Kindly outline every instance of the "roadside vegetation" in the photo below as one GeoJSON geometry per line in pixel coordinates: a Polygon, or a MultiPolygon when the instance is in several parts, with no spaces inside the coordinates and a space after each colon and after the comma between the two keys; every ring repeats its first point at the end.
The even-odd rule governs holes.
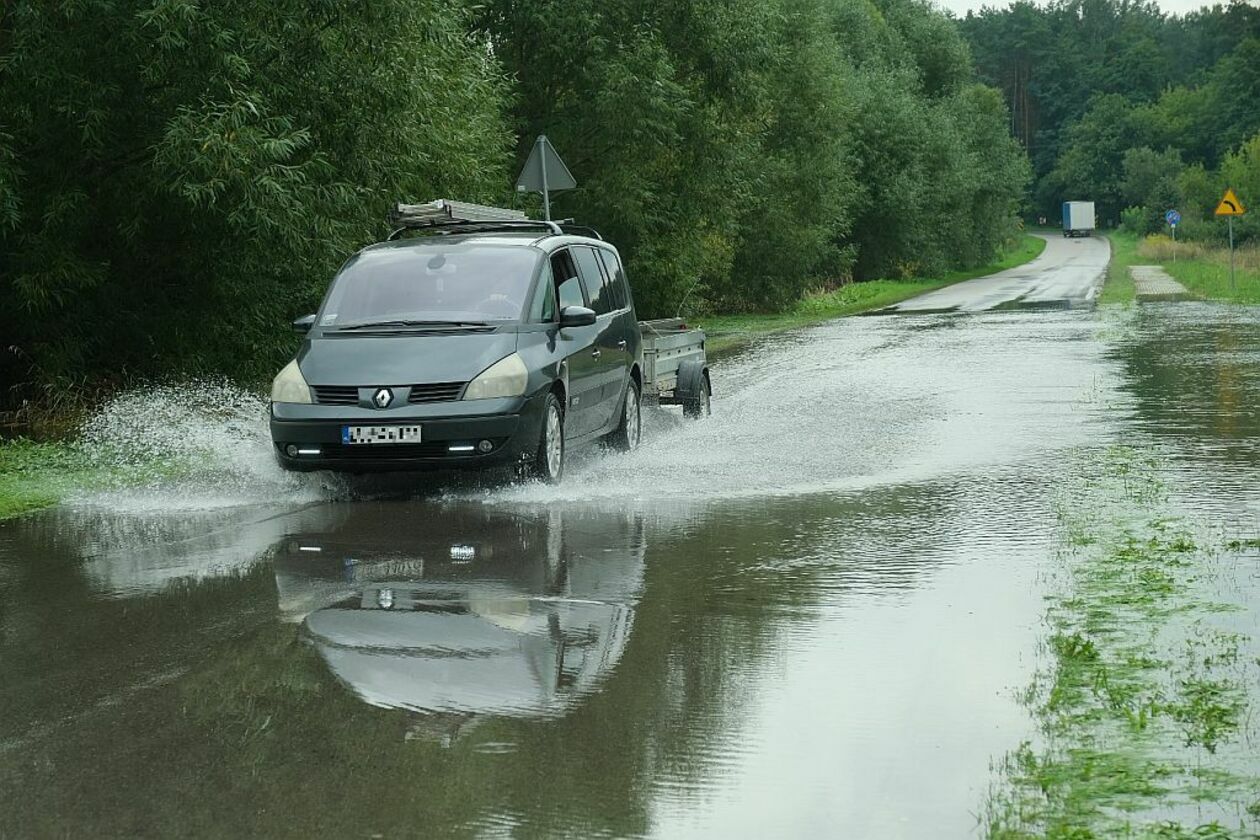
{"type": "Polygon", "coordinates": [[[1167,508],[1159,458],[1139,450],[1119,446],[1081,463],[1080,484],[1064,497],[1060,512],[1062,546],[1046,618],[1045,663],[1023,696],[1040,726],[1039,736],[1010,753],[1002,764],[1002,779],[992,792],[984,819],[989,838],[1253,838],[1260,835],[1260,768],[1253,753],[1260,674],[1260,646],[1244,630],[1254,583],[1246,572],[1258,557],[1252,534],[1231,537],[1162,514],[1167,508]]]}
{"type": "Polygon", "coordinates": [[[1134,285],[1128,270],[1131,265],[1160,265],[1192,294],[1201,298],[1247,304],[1260,304],[1260,242],[1237,249],[1235,256],[1235,283],[1231,286],[1229,276],[1230,257],[1228,248],[1200,242],[1173,242],[1170,237],[1156,234],[1143,237],[1121,230],[1109,234],[1112,250],[1112,259],[1105,284],[1099,299],[1099,303],[1121,303],[1133,301],[1135,297],[1134,285]]]}
{"type": "Polygon", "coordinates": [[[23,439],[0,442],[0,520],[54,504],[67,492],[90,481],[94,474],[80,455],[69,445],[56,443],[38,443],[23,439]]]}
{"type": "Polygon", "coordinates": [[[1000,259],[986,266],[951,272],[938,278],[915,278],[903,280],[881,280],[847,284],[836,289],[809,295],[786,312],[702,317],[696,322],[704,328],[708,337],[707,347],[711,353],[728,351],[758,336],[811,325],[834,318],[879,310],[921,294],[959,282],[1022,265],[1036,258],[1046,248],[1046,240],[1026,233],[1005,249],[1000,259]]]}
{"type": "MultiPolygon", "coordinates": [[[[1165,231],[1164,213],[1171,208],[1181,211],[1178,239],[1221,246],[1226,238],[1226,224],[1211,214],[1230,185],[1247,207],[1260,211],[1260,76],[1260,7],[1240,2],[1208,6],[1180,15],[1164,13],[1157,4],[1102,0],[1055,0],[1045,5],[1018,3],[1003,8],[986,8],[961,20],[981,79],[1000,88],[1012,109],[1012,130],[1028,151],[1034,169],[1033,214],[1057,221],[1064,200],[1094,200],[1101,228],[1123,227],[1136,236],[1165,231]]],[[[1260,241],[1260,212],[1252,212],[1234,222],[1239,243],[1260,241]]]]}
{"type": "Polygon", "coordinates": [[[34,441],[24,438],[0,441],[0,521],[57,504],[68,496],[84,491],[125,488],[154,482],[193,471],[199,463],[195,457],[157,452],[124,455],[107,447],[86,446],[82,440],[34,441]]]}
{"type": "Polygon", "coordinates": [[[385,214],[392,201],[448,197],[539,210],[537,197],[516,195],[512,182],[536,135],[547,133],[579,181],[579,189],[555,195],[555,214],[594,225],[623,250],[642,316],[721,313],[790,311],[811,290],[871,279],[934,276],[990,263],[1014,231],[1029,171],[999,92],[976,82],[967,47],[953,20],[920,0],[706,0],[684,4],[634,0],[330,3],[167,0],[148,4],[17,0],[0,10],[0,374],[1,410],[83,386],[113,390],[140,378],[223,375],[248,384],[266,380],[293,349],[288,320],[312,310],[341,261],[387,233],[385,214]]]}
{"type": "Polygon", "coordinates": [[[1111,258],[1107,268],[1106,278],[1098,299],[1099,304],[1128,303],[1135,300],[1135,285],[1129,270],[1132,265],[1143,264],[1137,255],[1138,237],[1123,231],[1115,231],[1107,235],[1111,250],[1111,258]]]}
{"type": "Polygon", "coordinates": [[[1137,246],[1138,255],[1144,262],[1162,265],[1166,271],[1199,297],[1251,304],[1260,304],[1260,240],[1237,249],[1235,255],[1235,282],[1230,286],[1230,253],[1227,247],[1203,242],[1178,242],[1175,246],[1169,236],[1153,235],[1144,238],[1137,246]]]}

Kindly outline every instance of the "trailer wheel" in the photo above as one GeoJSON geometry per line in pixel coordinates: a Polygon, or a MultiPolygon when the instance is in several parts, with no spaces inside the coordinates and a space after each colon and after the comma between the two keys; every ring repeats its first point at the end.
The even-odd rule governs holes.
{"type": "Polygon", "coordinates": [[[711,415],[711,387],[707,375],[701,375],[699,385],[694,394],[684,402],[683,411],[685,417],[696,419],[707,417],[711,415]]]}

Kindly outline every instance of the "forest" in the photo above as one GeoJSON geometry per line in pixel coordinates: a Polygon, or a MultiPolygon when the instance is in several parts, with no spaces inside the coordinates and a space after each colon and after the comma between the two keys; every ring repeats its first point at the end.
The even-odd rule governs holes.
{"type": "Polygon", "coordinates": [[[385,213],[393,201],[444,197],[538,209],[511,187],[536,134],[547,133],[579,181],[579,189],[556,196],[556,213],[598,227],[625,255],[641,316],[714,312],[772,311],[844,282],[919,275],[988,263],[1015,231],[1031,172],[998,89],[978,83],[963,30],[924,0],[489,0],[477,3],[442,0],[12,0],[0,6],[0,406],[46,394],[73,395],[143,379],[214,375],[261,383],[294,349],[288,320],[312,310],[343,259],[386,234],[385,213]]]}
{"type": "MultiPolygon", "coordinates": [[[[1260,211],[1260,8],[1243,2],[1211,6],[1183,15],[1164,14],[1156,4],[1123,0],[1056,0],[1044,6],[1022,1],[1000,9],[988,8],[959,21],[982,80],[1001,89],[1009,110],[1012,132],[1027,149],[1035,174],[1029,214],[1058,222],[1060,201],[1076,199],[1096,201],[1100,222],[1142,234],[1164,230],[1164,211],[1178,208],[1183,218],[1177,237],[1217,242],[1227,234],[1211,215],[1227,186],[1260,211]]],[[[1239,240],[1260,240],[1260,213],[1251,213],[1235,222],[1239,240]]]]}

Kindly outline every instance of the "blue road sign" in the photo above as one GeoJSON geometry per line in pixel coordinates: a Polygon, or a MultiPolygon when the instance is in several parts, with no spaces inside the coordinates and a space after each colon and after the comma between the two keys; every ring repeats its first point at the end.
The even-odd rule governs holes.
{"type": "Polygon", "coordinates": [[[1168,225],[1175,227],[1181,220],[1181,215],[1176,209],[1170,209],[1165,214],[1165,219],[1168,225]]]}

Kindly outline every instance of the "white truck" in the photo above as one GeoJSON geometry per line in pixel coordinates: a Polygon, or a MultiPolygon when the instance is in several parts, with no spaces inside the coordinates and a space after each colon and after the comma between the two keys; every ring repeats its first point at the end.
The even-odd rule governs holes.
{"type": "Polygon", "coordinates": [[[1082,201],[1065,201],[1062,205],[1063,237],[1088,237],[1093,235],[1095,227],[1095,207],[1094,202],[1082,201]]]}

